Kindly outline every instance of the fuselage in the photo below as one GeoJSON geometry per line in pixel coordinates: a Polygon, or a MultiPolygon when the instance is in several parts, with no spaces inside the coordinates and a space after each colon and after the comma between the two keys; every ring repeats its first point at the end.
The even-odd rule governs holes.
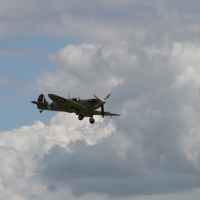
{"type": "MultiPolygon", "coordinates": [[[[71,98],[73,99],[69,99],[69,100],[81,105],[91,110],[95,110],[101,107],[105,102],[104,100],[94,99],[83,99],[71,98]]],[[[41,105],[37,105],[38,109],[45,110],[60,111],[64,111],[63,109],[58,106],[60,105],[58,105],[54,102],[46,102],[45,104],[41,105]]],[[[65,111],[69,112],[75,112],[78,110],[75,108],[69,108],[69,109],[65,111]]]]}
{"type": "Polygon", "coordinates": [[[89,99],[71,98],[67,99],[54,94],[48,94],[49,98],[53,101],[51,102],[47,102],[43,94],[39,94],[38,101],[33,101],[30,103],[36,104],[38,109],[40,109],[40,113],[44,112],[42,111],[44,110],[57,111],[65,112],[74,113],[79,116],[78,117],[79,120],[83,120],[84,117],[89,117],[89,121],[92,125],[95,121],[96,120],[92,117],[95,115],[101,115],[102,117],[107,116],[118,116],[120,115],[114,113],[108,112],[104,112],[104,105],[110,94],[107,95],[105,99],[100,99],[95,95],[94,94],[95,99],[89,99]],[[95,110],[99,108],[101,108],[101,110],[95,110]]]}

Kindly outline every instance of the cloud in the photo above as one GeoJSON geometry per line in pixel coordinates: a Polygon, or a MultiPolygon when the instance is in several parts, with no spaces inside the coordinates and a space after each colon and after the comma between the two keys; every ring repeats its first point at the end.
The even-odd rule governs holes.
{"type": "MultiPolygon", "coordinates": [[[[199,70],[198,66],[199,60],[199,46],[190,42],[176,42],[168,46],[164,44],[160,46],[146,44],[141,50],[132,47],[134,43],[129,41],[115,45],[98,45],[92,44],[70,45],[51,55],[50,57],[55,66],[55,71],[46,71],[40,75],[36,81],[37,89],[43,88],[43,90],[62,94],[66,91],[72,90],[86,96],[93,91],[105,91],[104,87],[110,86],[112,95],[111,102],[108,107],[123,115],[119,118],[115,118],[114,123],[106,118],[103,122],[100,117],[92,127],[87,121],[79,122],[76,115],[59,113],[51,120],[50,125],[45,125],[41,122],[36,122],[32,125],[11,131],[2,133],[1,145],[12,147],[19,151],[19,154],[26,166],[26,177],[38,175],[37,183],[32,187],[37,187],[44,178],[44,183],[56,196],[58,190],[62,193],[58,188],[66,188],[74,194],[76,198],[82,198],[86,195],[96,194],[127,198],[136,195],[162,194],[192,190],[199,187],[199,139],[198,134],[200,129],[199,124],[199,70]],[[116,85],[109,82],[112,78],[123,81],[116,85]],[[68,77],[72,77],[75,80],[72,85],[68,77]],[[19,137],[24,139],[19,141],[19,137]]],[[[44,193],[48,192],[44,189],[44,193]]]]}
{"type": "Polygon", "coordinates": [[[67,144],[71,141],[75,141],[78,139],[85,140],[88,145],[95,144],[96,142],[104,137],[108,137],[115,129],[115,125],[111,121],[104,122],[101,118],[97,117],[95,124],[92,127],[88,120],[78,121],[77,116],[68,114],[59,113],[54,117],[52,118],[49,126],[44,124],[40,121],[36,121],[33,125],[29,126],[22,126],[21,128],[10,131],[5,132],[1,132],[1,140],[0,145],[5,146],[12,147],[18,151],[20,156],[23,160],[26,166],[28,167],[26,173],[30,175],[34,173],[36,161],[38,161],[33,158],[41,157],[44,153],[47,153],[50,148],[57,144],[60,146],[67,148],[67,144]],[[105,123],[107,126],[101,126],[105,123]]]}
{"type": "Polygon", "coordinates": [[[22,200],[27,198],[31,198],[32,194],[33,195],[32,191],[31,182],[26,178],[25,173],[26,169],[24,165],[23,161],[19,155],[19,153],[13,148],[12,147],[0,146],[0,162],[1,160],[0,179],[0,197],[3,199],[18,199],[22,200]]]}
{"type": "MultiPolygon", "coordinates": [[[[66,151],[70,151],[67,145],[70,141],[85,140],[88,145],[93,145],[103,138],[109,136],[115,129],[115,124],[111,121],[103,121],[101,118],[97,119],[93,127],[85,118],[82,122],[78,121],[77,116],[60,113],[51,119],[50,125],[46,125],[39,121],[36,121],[33,125],[20,127],[22,128],[0,133],[0,158],[2,167],[0,171],[1,177],[0,187],[2,191],[2,198],[6,198],[8,192],[13,198],[17,194],[19,199],[23,199],[40,197],[41,194],[34,190],[41,184],[41,180],[38,182],[38,175],[36,172],[38,168],[38,163],[45,153],[47,153],[51,148],[57,144],[59,147],[63,147],[66,151]]],[[[40,192],[45,192],[45,188],[44,190],[40,192]]]]}
{"type": "MultiPolygon", "coordinates": [[[[35,81],[28,85],[28,90],[46,93],[53,93],[66,97],[70,91],[72,96],[80,96],[80,98],[91,98],[93,93],[102,98],[111,92],[112,96],[108,100],[106,109],[122,114],[120,118],[108,119],[97,118],[97,122],[92,126],[85,120],[80,122],[74,114],[59,113],[51,121],[49,126],[37,120],[34,124],[9,131],[0,133],[0,140],[3,162],[10,170],[0,173],[7,174],[3,181],[10,183],[11,177],[21,183],[25,182],[30,190],[26,193],[17,187],[8,186],[10,193],[21,195],[21,199],[36,195],[42,198],[52,194],[53,198],[62,197],[66,195],[73,199],[84,198],[110,199],[110,197],[148,199],[161,197],[166,198],[165,194],[177,193],[183,191],[194,191],[200,187],[199,176],[199,134],[200,130],[199,121],[199,89],[200,85],[199,78],[199,22],[197,1],[185,2],[161,1],[158,5],[157,1],[142,2],[126,0],[123,4],[119,1],[102,1],[101,6],[94,1],[88,8],[78,1],[56,2],[50,1],[48,5],[38,1],[30,2],[14,3],[11,8],[12,0],[2,4],[0,25],[5,28],[0,30],[2,37],[11,33],[26,34],[40,34],[75,38],[81,44],[64,46],[61,50],[48,56],[55,67],[53,71],[43,71],[35,81]],[[13,163],[6,160],[6,156],[13,159],[13,163]],[[18,179],[19,172],[23,175],[18,179]],[[155,196],[143,196],[151,194],[155,196]]],[[[3,183],[1,183],[2,192],[5,190],[3,183]]]]}
{"type": "Polygon", "coordinates": [[[100,98],[104,98],[112,88],[118,85],[123,83],[126,79],[128,69],[130,71],[136,67],[137,59],[136,55],[128,52],[126,45],[116,46],[105,46],[89,44],[83,44],[81,45],[69,45],[62,49],[58,52],[54,54],[50,55],[50,60],[54,63],[55,67],[55,72],[46,71],[37,79],[36,83],[32,83],[30,86],[31,90],[40,90],[40,92],[46,91],[47,92],[53,92],[59,94],[63,94],[69,96],[65,93],[70,92],[75,94],[79,91],[80,98],[85,97],[89,95],[96,94],[100,98]]]}
{"type": "MultiPolygon", "coordinates": [[[[55,72],[48,72],[54,80],[64,82],[65,77],[72,76],[78,80],[77,82],[83,93],[88,91],[82,86],[88,84],[87,74],[88,70],[95,76],[106,74],[103,82],[107,85],[110,78],[119,75],[126,78],[120,85],[110,85],[112,94],[116,97],[109,106],[117,112],[123,113],[122,117],[115,119],[116,128],[113,134],[92,146],[88,146],[83,142],[78,141],[70,142],[68,146],[70,152],[58,145],[52,147],[41,159],[38,171],[45,180],[50,189],[69,186],[76,196],[93,193],[97,193],[114,197],[124,197],[136,195],[163,194],[191,190],[200,187],[198,172],[200,168],[199,161],[199,139],[198,134],[200,129],[199,122],[199,71],[198,65],[199,61],[199,46],[189,42],[176,42],[169,45],[164,44],[158,46],[146,44],[141,51],[131,47],[135,44],[130,40],[117,46],[98,46],[85,44],[76,46],[72,45],[66,47],[51,57],[55,64],[55,72]],[[103,58],[107,58],[102,62],[98,61],[103,58]],[[63,76],[57,73],[60,69],[63,76]],[[132,61],[127,58],[134,57],[132,61]],[[104,71],[105,65],[108,72],[104,71]],[[103,54],[110,51],[110,54],[103,54]],[[101,55],[110,55],[106,57],[101,55]]],[[[54,85],[49,84],[45,73],[38,78],[43,81],[37,85],[47,83],[47,90],[54,89],[54,85]]],[[[60,93],[68,89],[69,85],[63,85],[63,89],[59,88],[60,93]]],[[[99,88],[106,87],[89,78],[99,88]]]]}
{"type": "Polygon", "coordinates": [[[27,1],[21,0],[17,4],[14,0],[9,0],[11,1],[4,2],[1,7],[0,24],[5,29],[1,29],[0,35],[3,36],[13,33],[20,34],[28,34],[32,33],[37,34],[45,34],[56,36],[63,36],[68,35],[72,38],[76,38],[80,36],[80,31],[81,29],[85,38],[92,37],[93,39],[98,37],[106,39],[107,38],[111,39],[114,37],[119,39],[119,35],[123,34],[124,31],[117,31],[116,26],[109,26],[112,24],[105,24],[98,13],[94,19],[95,10],[102,9],[102,7],[96,5],[97,2],[86,1],[84,4],[78,1],[58,1],[55,5],[55,1],[49,1],[48,4],[44,3],[40,1],[27,1]],[[86,8],[85,5],[89,5],[86,8]]]}
{"type": "MultiPolygon", "coordinates": [[[[168,193],[186,189],[190,189],[193,187],[198,187],[199,183],[199,177],[195,171],[192,174],[189,170],[193,170],[192,166],[183,165],[183,161],[179,164],[180,159],[175,163],[179,165],[174,167],[173,172],[167,171],[165,168],[164,164],[168,164],[164,157],[154,161],[155,166],[151,166],[146,163],[148,154],[144,152],[137,152],[132,146],[128,151],[125,159],[120,158],[116,153],[115,149],[111,148],[110,141],[105,141],[104,141],[92,146],[87,146],[82,142],[76,142],[68,146],[75,152],[71,153],[67,152],[58,146],[53,147],[48,154],[43,157],[41,163],[44,167],[41,171],[42,175],[52,182],[50,183],[59,186],[65,184],[71,187],[74,194],[79,195],[87,193],[101,193],[116,197],[134,195],[155,194],[168,193]],[[139,153],[144,154],[142,157],[139,153]],[[181,170],[178,168],[182,166],[181,170]],[[178,173],[173,173],[177,171],[178,173]]],[[[152,160],[154,155],[149,155],[152,160]]],[[[108,139],[112,139],[112,135],[111,137],[108,139]]]]}
{"type": "Polygon", "coordinates": [[[167,2],[163,1],[158,2],[156,1],[141,2],[135,1],[123,1],[123,3],[119,1],[84,1],[84,3],[77,1],[65,1],[61,0],[56,3],[51,0],[46,3],[37,0],[35,1],[27,1],[21,0],[16,3],[14,0],[8,0],[10,1],[3,2],[0,11],[0,26],[3,27],[0,32],[0,36],[4,37],[8,35],[19,34],[27,34],[44,35],[60,37],[68,37],[80,42],[85,41],[93,42],[100,41],[105,42],[120,41],[132,36],[133,32],[142,31],[149,29],[145,34],[149,34],[149,31],[154,32],[154,30],[161,33],[163,39],[166,39],[166,30],[169,37],[176,37],[178,39],[186,38],[192,31],[196,39],[198,36],[198,17],[196,7],[193,5],[198,5],[198,1],[187,2],[187,1],[178,2],[170,1],[167,2]],[[173,36],[171,34],[173,31],[173,36]]]}

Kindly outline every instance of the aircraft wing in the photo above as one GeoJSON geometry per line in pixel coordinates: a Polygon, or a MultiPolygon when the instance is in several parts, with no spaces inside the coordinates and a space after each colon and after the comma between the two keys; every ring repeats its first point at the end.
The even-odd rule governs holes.
{"type": "MultiPolygon", "coordinates": [[[[104,112],[104,116],[120,116],[120,115],[108,112],[104,112]]],[[[95,110],[91,112],[92,114],[97,115],[102,115],[101,111],[95,111],[95,110]]]]}
{"type": "Polygon", "coordinates": [[[73,109],[80,110],[84,111],[88,109],[86,107],[75,102],[70,100],[71,99],[66,99],[62,97],[52,94],[48,94],[49,98],[63,109],[65,110],[68,109],[72,108],[73,109]]]}

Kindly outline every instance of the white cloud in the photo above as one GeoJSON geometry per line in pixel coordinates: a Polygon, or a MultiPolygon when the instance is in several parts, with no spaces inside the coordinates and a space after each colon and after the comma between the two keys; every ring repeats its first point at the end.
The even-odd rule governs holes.
{"type": "MultiPolygon", "coordinates": [[[[200,53],[198,29],[198,1],[192,1],[195,6],[187,2],[161,1],[149,1],[150,3],[134,1],[117,2],[111,1],[102,1],[102,6],[93,2],[88,8],[78,1],[60,1],[55,4],[52,0],[48,5],[38,1],[21,4],[15,2],[11,8],[12,0],[2,6],[0,26],[6,27],[0,31],[2,36],[12,33],[35,34],[41,34],[74,38],[78,41],[88,41],[80,45],[69,45],[50,55],[50,60],[55,66],[55,71],[43,71],[35,82],[29,85],[29,89],[44,93],[54,93],[66,97],[70,91],[73,96],[79,96],[83,98],[91,98],[93,93],[102,98],[111,91],[112,95],[108,102],[108,108],[115,112],[123,113],[122,117],[114,119],[115,123],[106,119],[99,118],[93,127],[86,121],[79,122],[74,114],[58,114],[51,120],[50,125],[46,125],[39,121],[30,126],[26,126],[0,134],[0,144],[4,150],[2,154],[3,162],[9,166],[7,171],[3,168],[2,174],[7,174],[3,179],[9,183],[10,177],[18,177],[18,172],[23,173],[22,179],[16,179],[21,183],[28,182],[29,194],[36,194],[43,198],[48,196],[61,198],[67,194],[71,198],[111,199],[107,195],[124,198],[136,199],[168,198],[168,195],[150,196],[143,196],[151,194],[169,194],[177,199],[181,196],[172,192],[191,191],[200,187],[199,168],[199,134],[200,130],[199,121],[200,102],[199,87],[199,58],[200,53]],[[11,146],[14,157],[11,163],[4,156],[11,157],[11,146]],[[41,179],[31,177],[40,172],[41,179]],[[89,145],[84,144],[84,139],[89,145]],[[31,187],[29,180],[33,183],[31,187]]],[[[24,198],[28,196],[17,187],[9,186],[9,192],[24,198]]],[[[0,187],[5,191],[3,182],[0,187]]],[[[199,190],[194,195],[198,196],[199,190]]],[[[195,196],[186,194],[193,198],[195,196]]]]}
{"type": "MultiPolygon", "coordinates": [[[[42,88],[48,91],[62,94],[66,91],[73,89],[84,95],[102,90],[109,85],[112,93],[115,98],[111,100],[111,108],[123,113],[122,117],[115,119],[116,126],[110,125],[101,131],[100,125],[88,132],[90,136],[85,135],[83,131],[88,130],[86,126],[77,129],[78,133],[72,129],[68,129],[72,133],[69,148],[74,153],[70,154],[63,147],[62,143],[58,141],[59,146],[48,145],[49,151],[44,153],[39,162],[43,168],[39,170],[49,188],[68,187],[77,196],[86,194],[95,193],[117,197],[121,196],[168,193],[191,190],[199,187],[198,175],[199,169],[199,141],[198,134],[200,129],[199,122],[199,70],[198,66],[199,54],[199,46],[189,42],[158,45],[146,45],[139,52],[132,41],[128,41],[117,45],[94,45],[90,44],[70,45],[53,54],[51,58],[55,65],[55,71],[42,73],[37,81],[38,88],[42,88]],[[93,141],[91,137],[94,131],[99,137],[103,131],[108,138],[90,147],[72,138],[78,138],[93,141]],[[126,78],[120,85],[109,84],[111,77],[126,78]],[[64,84],[68,77],[73,77],[74,81],[72,85],[64,84]],[[99,76],[103,77],[101,84],[98,80],[99,76]],[[106,134],[115,131],[112,135],[106,134]],[[127,105],[132,107],[127,110],[127,105]],[[56,88],[57,84],[61,87],[56,88]]],[[[50,122],[60,127],[59,132],[63,131],[64,120],[62,115],[58,115],[50,122]]],[[[70,126],[71,120],[66,125],[70,126]]],[[[54,140],[52,144],[57,144],[54,140]]],[[[64,139],[61,136],[60,141],[64,139]]]]}
{"type": "MultiPolygon", "coordinates": [[[[45,179],[44,184],[53,191],[58,187],[67,188],[76,195],[86,195],[92,193],[104,195],[117,196],[169,193],[198,188],[200,184],[196,174],[199,170],[199,141],[198,134],[200,129],[199,122],[199,70],[198,66],[199,60],[199,46],[190,42],[175,42],[169,45],[165,43],[157,45],[148,44],[142,39],[143,47],[138,50],[138,45],[134,46],[136,37],[119,44],[95,44],[69,45],[50,55],[51,60],[55,66],[55,70],[42,72],[37,80],[28,87],[42,92],[58,94],[64,96],[68,96],[68,91],[86,99],[94,93],[101,97],[111,91],[111,95],[109,108],[116,112],[123,113],[122,117],[114,119],[115,124],[107,119],[98,118],[97,122],[92,127],[86,119],[82,122],[78,121],[76,116],[72,114],[59,113],[51,120],[50,125],[45,125],[41,122],[36,122],[31,126],[25,126],[18,129],[1,134],[0,145],[11,147],[19,151],[19,155],[25,164],[26,168],[25,176],[30,177],[40,172],[40,176],[45,179]],[[89,146],[77,140],[85,140],[89,146]],[[186,184],[181,185],[184,179],[186,184]]],[[[42,179],[37,179],[36,188],[42,179]]]]}
{"type": "Polygon", "coordinates": [[[3,199],[11,199],[24,200],[28,198],[32,195],[32,191],[31,182],[26,178],[25,173],[26,168],[23,162],[23,161],[16,150],[11,147],[1,146],[0,147],[0,160],[1,164],[0,175],[0,198],[3,199]]]}
{"type": "Polygon", "coordinates": [[[100,118],[98,116],[95,123],[93,127],[86,118],[80,122],[76,116],[72,114],[58,113],[51,121],[49,126],[44,124],[40,121],[36,121],[33,125],[29,126],[22,126],[21,128],[10,131],[5,132],[1,132],[1,140],[0,145],[5,146],[12,147],[18,151],[20,156],[28,167],[26,174],[30,176],[29,172],[32,173],[35,171],[33,163],[35,163],[34,156],[41,156],[45,153],[47,153],[50,148],[57,144],[63,147],[67,148],[67,144],[71,141],[81,140],[85,140],[89,144],[95,144],[98,140],[110,136],[111,132],[115,130],[115,125],[111,122],[106,123],[100,118]],[[106,127],[102,126],[103,124],[107,124],[106,127]]]}
{"type": "Polygon", "coordinates": [[[55,68],[55,72],[46,71],[37,79],[36,83],[32,83],[31,89],[35,89],[35,88],[41,92],[45,91],[53,93],[62,94],[68,96],[66,93],[71,92],[75,92],[79,91],[80,98],[88,98],[88,94],[89,95],[95,94],[101,98],[107,95],[112,88],[118,85],[123,83],[126,79],[127,74],[127,70],[130,71],[136,68],[137,58],[135,54],[133,54],[127,50],[127,47],[124,43],[120,46],[106,46],[86,44],[80,45],[69,45],[62,49],[57,53],[51,55],[50,58],[56,67],[55,68]]]}
{"type": "Polygon", "coordinates": [[[109,136],[115,129],[115,124],[111,121],[104,122],[101,118],[98,118],[94,125],[91,125],[88,120],[85,119],[80,122],[75,115],[73,115],[60,113],[51,119],[50,125],[46,125],[39,121],[36,121],[32,126],[24,126],[18,129],[13,129],[15,130],[0,133],[0,149],[1,171],[0,169],[1,178],[0,187],[2,191],[2,198],[26,199],[27,195],[31,196],[40,196],[41,194],[33,188],[38,187],[39,182],[34,177],[38,174],[36,173],[37,167],[37,163],[43,155],[49,151],[53,146],[58,145],[64,147],[68,152],[69,150],[67,146],[70,141],[85,140],[90,145],[94,145],[97,141],[109,136]]]}

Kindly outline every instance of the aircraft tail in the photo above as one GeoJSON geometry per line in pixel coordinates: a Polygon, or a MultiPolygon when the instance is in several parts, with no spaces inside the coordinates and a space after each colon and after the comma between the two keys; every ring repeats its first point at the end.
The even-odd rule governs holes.
{"type": "Polygon", "coordinates": [[[47,102],[44,95],[42,94],[40,94],[38,98],[38,102],[44,103],[48,103],[47,102]]]}

